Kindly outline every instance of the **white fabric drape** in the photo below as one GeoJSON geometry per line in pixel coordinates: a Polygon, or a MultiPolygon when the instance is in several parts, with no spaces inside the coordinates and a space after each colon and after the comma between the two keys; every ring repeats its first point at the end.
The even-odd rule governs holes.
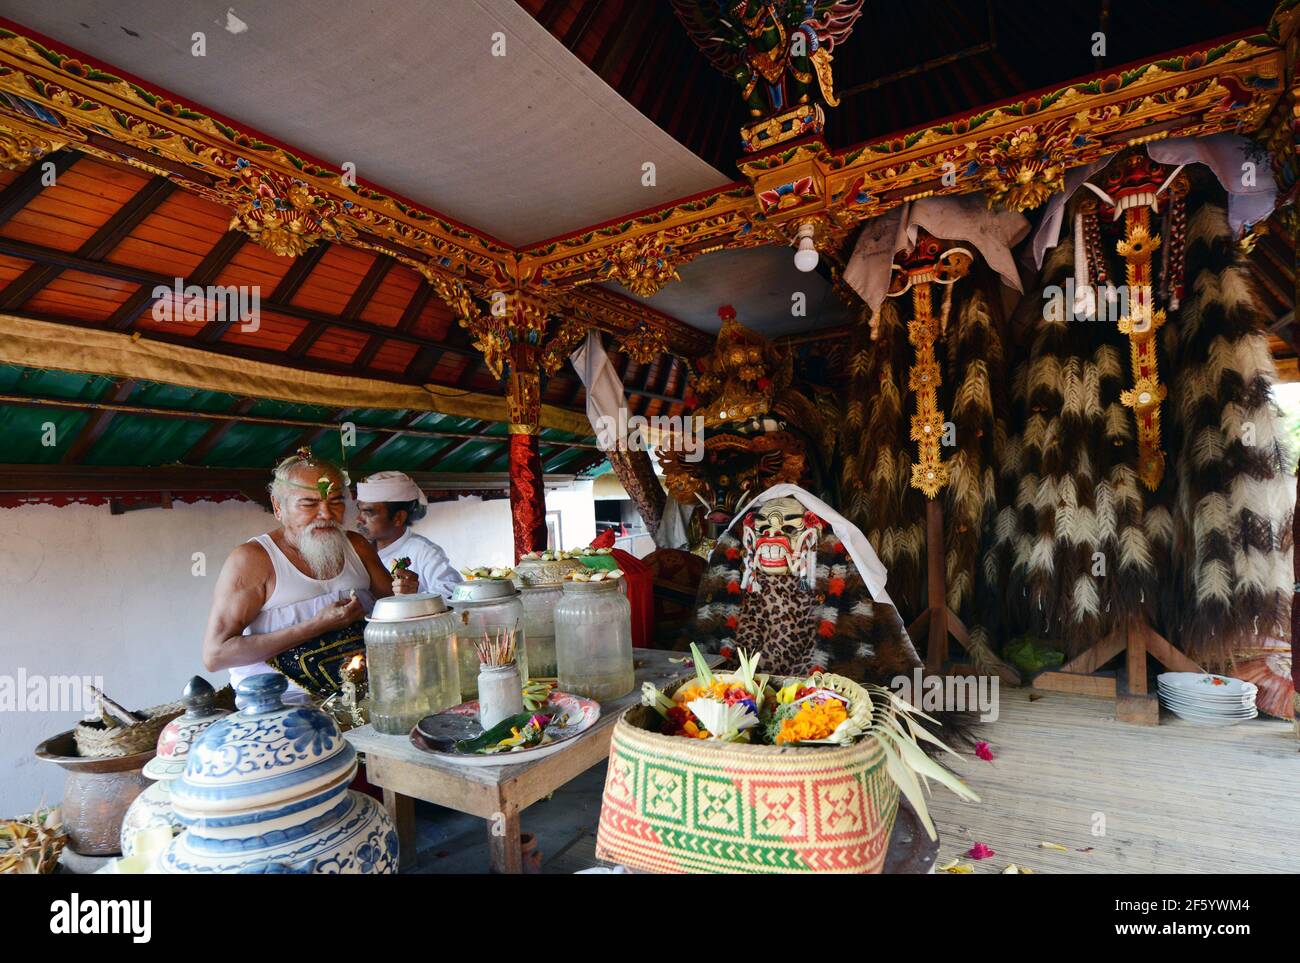
{"type": "Polygon", "coordinates": [[[999,274],[1006,285],[1018,292],[1022,290],[1019,276],[1011,249],[1029,233],[1029,222],[1021,213],[1000,209],[988,210],[982,195],[971,194],[953,197],[925,198],[904,204],[866,223],[843,274],[844,281],[861,296],[873,313],[878,310],[888,290],[893,259],[899,251],[911,251],[914,247],[921,227],[937,238],[963,242],[977,249],[991,268],[999,274]]]}

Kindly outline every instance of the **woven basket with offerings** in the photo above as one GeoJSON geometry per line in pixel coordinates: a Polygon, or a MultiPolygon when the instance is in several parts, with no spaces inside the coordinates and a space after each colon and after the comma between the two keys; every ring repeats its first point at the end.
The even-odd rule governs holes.
{"type": "Polygon", "coordinates": [[[968,800],[977,798],[958,778],[924,754],[917,740],[937,741],[914,721],[919,712],[887,690],[826,673],[786,681],[778,691],[755,673],[757,659],[741,654],[738,672],[714,675],[693,646],[697,677],[677,688],[670,698],[647,684],[641,706],[628,711],[615,726],[598,833],[597,857],[637,869],[666,873],[805,872],[878,873],[882,869],[902,790],[935,839],[918,777],[933,778],[968,800]]]}

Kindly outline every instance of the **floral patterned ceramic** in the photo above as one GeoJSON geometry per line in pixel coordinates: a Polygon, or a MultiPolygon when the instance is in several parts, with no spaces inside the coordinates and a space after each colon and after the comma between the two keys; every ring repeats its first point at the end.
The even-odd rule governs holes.
{"type": "Polygon", "coordinates": [[[161,780],[152,784],[133,800],[124,817],[120,835],[122,857],[130,857],[136,852],[136,834],[143,830],[155,827],[168,827],[175,836],[184,828],[172,807],[169,781],[161,780]]]}
{"type": "Polygon", "coordinates": [[[214,704],[216,693],[212,686],[200,676],[195,676],[188,682],[182,697],[186,707],[185,713],[168,723],[161,732],[157,744],[157,754],[144,768],[144,775],[155,780],[169,780],[178,778],[184,773],[190,748],[199,735],[219,719],[229,714],[227,710],[216,708],[214,704]]]}
{"type": "Polygon", "coordinates": [[[119,839],[123,856],[129,858],[135,851],[135,834],[143,829],[161,826],[169,827],[175,835],[185,828],[172,809],[169,782],[183,774],[191,745],[205,730],[230,712],[215,707],[216,692],[206,680],[194,675],[186,686],[182,696],[187,711],[166,725],[159,736],[156,755],[144,766],[143,775],[157,781],[133,800],[124,817],[119,839]]]}
{"type": "Polygon", "coordinates": [[[397,872],[398,837],[388,817],[371,797],[347,790],[357,770],[357,755],[331,718],[313,707],[285,706],[281,699],[288,682],[279,674],[262,674],[245,679],[236,690],[246,707],[212,725],[192,747],[184,776],[170,786],[174,809],[186,829],[161,857],[159,867],[165,873],[333,874],[338,873],[388,874],[397,872]]]}

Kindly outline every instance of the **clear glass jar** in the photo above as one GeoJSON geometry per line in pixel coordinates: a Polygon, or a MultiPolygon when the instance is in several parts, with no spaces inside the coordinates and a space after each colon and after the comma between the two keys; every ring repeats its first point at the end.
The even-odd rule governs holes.
{"type": "Polygon", "coordinates": [[[405,735],[423,717],[459,704],[461,687],[454,636],[455,616],[436,594],[398,596],[381,600],[365,627],[366,665],[369,683],[369,709],[371,722],[378,733],[405,735]]]}
{"type": "Polygon", "coordinates": [[[525,681],[529,678],[529,665],[523,618],[523,607],[517,592],[511,595],[479,601],[452,601],[452,608],[455,618],[456,646],[460,669],[459,674],[462,702],[476,699],[478,692],[477,680],[480,666],[476,646],[486,633],[490,639],[495,639],[498,631],[503,627],[514,634],[516,657],[521,679],[525,681]]]}
{"type": "Polygon", "coordinates": [[[635,682],[631,636],[630,604],[619,588],[621,579],[596,582],[566,582],[563,586],[563,594],[554,611],[559,690],[602,701],[617,699],[634,690],[635,682]]]}
{"type": "Polygon", "coordinates": [[[554,609],[563,594],[562,583],[521,588],[521,600],[523,611],[523,625],[526,643],[529,670],[534,678],[553,678],[557,676],[554,609]]]}

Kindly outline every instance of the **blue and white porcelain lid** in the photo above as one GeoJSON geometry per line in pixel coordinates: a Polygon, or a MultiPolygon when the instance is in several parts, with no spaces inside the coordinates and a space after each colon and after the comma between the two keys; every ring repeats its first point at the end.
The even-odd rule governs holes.
{"type": "Polygon", "coordinates": [[[212,724],[191,747],[184,775],[172,785],[173,802],[177,809],[191,815],[241,812],[281,805],[331,785],[350,782],[356,769],[356,754],[329,715],[309,706],[286,706],[281,699],[289,684],[283,675],[268,673],[246,678],[236,690],[245,708],[212,724]]]}

